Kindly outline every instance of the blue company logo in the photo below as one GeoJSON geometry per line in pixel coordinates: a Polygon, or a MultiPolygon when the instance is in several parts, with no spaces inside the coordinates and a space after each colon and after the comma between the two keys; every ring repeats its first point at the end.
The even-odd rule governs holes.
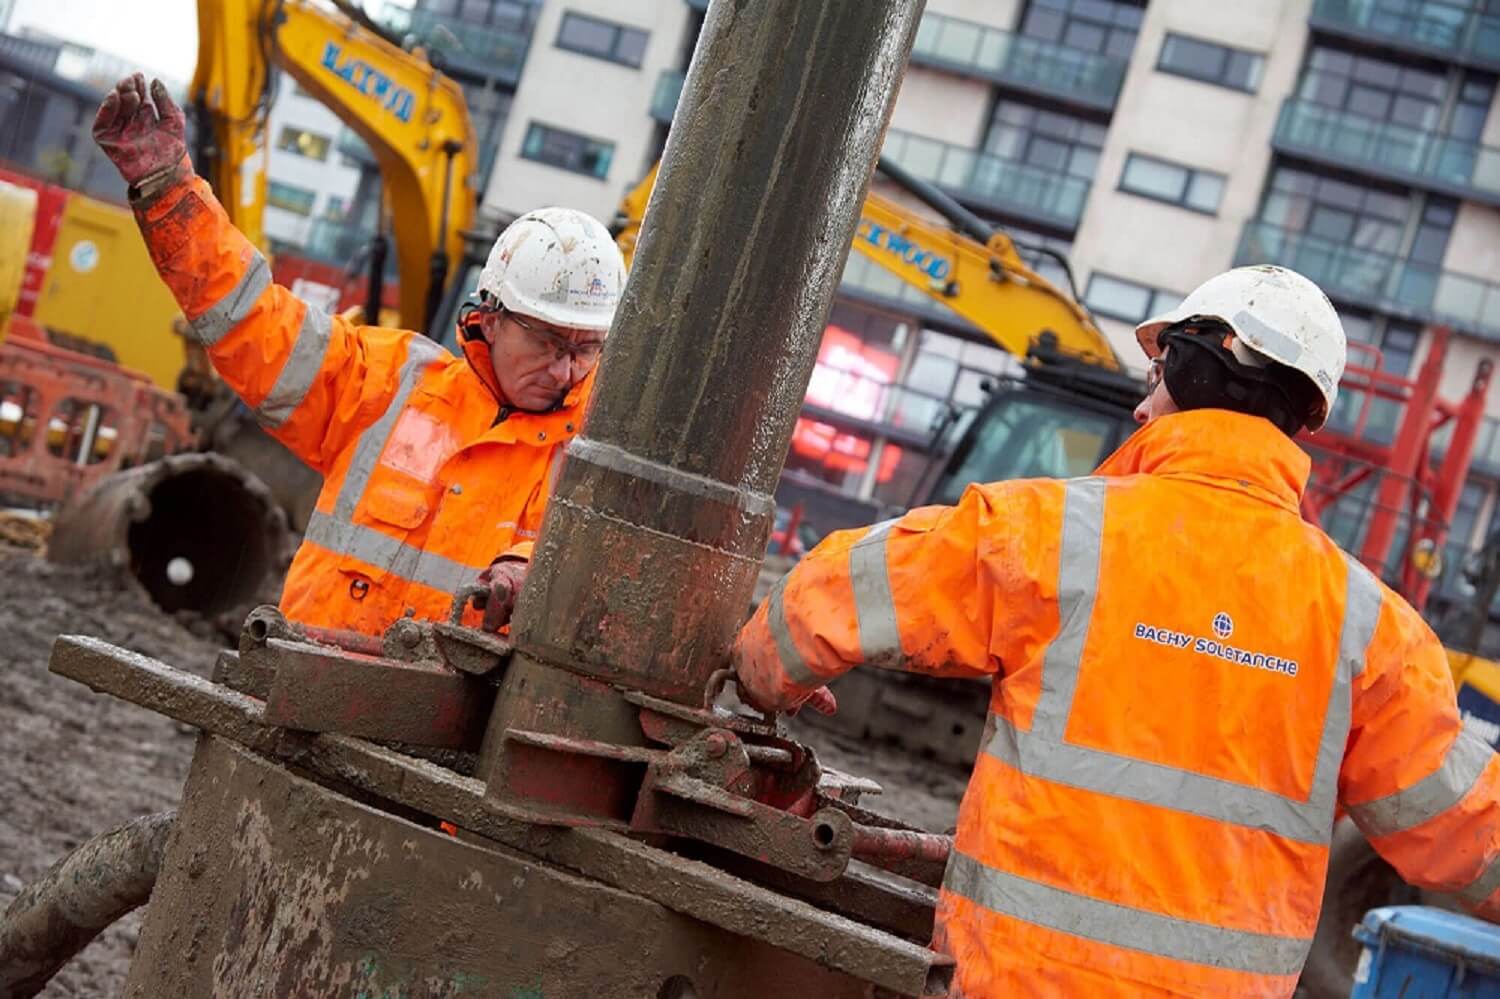
{"type": "Polygon", "coordinates": [[[345,56],[338,42],[326,42],[321,65],[335,76],[357,91],[380,102],[385,110],[404,123],[410,122],[414,110],[415,96],[412,91],[395,83],[391,78],[361,59],[345,56]]]}
{"type": "Polygon", "coordinates": [[[1219,612],[1212,618],[1212,627],[1216,636],[1221,639],[1227,639],[1233,634],[1234,626],[1231,618],[1226,612],[1219,612]]]}
{"type": "Polygon", "coordinates": [[[856,235],[866,242],[899,258],[904,262],[914,266],[934,281],[944,281],[951,272],[951,264],[949,260],[915,244],[901,234],[881,225],[862,219],[856,235]]]}

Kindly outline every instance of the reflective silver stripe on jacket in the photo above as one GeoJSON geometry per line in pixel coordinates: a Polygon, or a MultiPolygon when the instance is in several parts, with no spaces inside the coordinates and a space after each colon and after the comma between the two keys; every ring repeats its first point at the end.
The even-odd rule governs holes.
{"type": "Polygon", "coordinates": [[[778,659],[786,676],[794,683],[804,688],[821,686],[824,681],[807,664],[796,647],[786,622],[783,593],[788,577],[783,575],[773,586],[767,598],[767,620],[778,659]]]}
{"type": "Polygon", "coordinates": [[[270,391],[256,410],[256,415],[264,426],[273,430],[283,425],[306,397],[323,366],[331,342],[331,320],[327,313],[308,303],[304,303],[304,313],[297,337],[270,391]]]}
{"type": "Polygon", "coordinates": [[[1059,632],[1044,654],[1041,690],[1031,729],[1023,730],[997,715],[989,719],[983,744],[985,752],[1029,776],[1085,790],[1275,834],[1301,842],[1326,844],[1331,836],[1339,767],[1349,728],[1352,679],[1360,674],[1381,607],[1381,593],[1372,575],[1348,556],[1346,604],[1334,680],[1331,684],[1309,797],[1305,800],[1181,768],[1067,743],[1065,737],[1097,591],[1105,493],[1104,479],[1070,479],[1066,486],[1059,567],[1059,632]]]}
{"type": "Polygon", "coordinates": [[[470,566],[421,549],[410,547],[372,527],[340,521],[329,515],[315,511],[310,517],[306,532],[306,539],[339,554],[358,559],[409,582],[419,583],[451,594],[475,578],[486,566],[470,566]]]}
{"type": "Polygon", "coordinates": [[[1350,815],[1368,838],[1377,838],[1413,828],[1441,815],[1462,801],[1475,786],[1494,755],[1490,746],[1476,735],[1461,729],[1449,747],[1439,767],[1430,775],[1410,787],[1378,800],[1349,807],[1350,815]]]}
{"type": "MultiPolygon", "coordinates": [[[[901,649],[886,560],[886,537],[896,518],[873,526],[850,550],[850,568],[861,653],[866,663],[894,667],[899,664],[901,649]]],[[[821,686],[827,680],[813,671],[797,649],[790,633],[785,614],[784,589],[789,576],[783,576],[773,586],[767,597],[767,621],[777,655],[784,673],[794,683],[803,688],[821,686]]]]}
{"type": "Polygon", "coordinates": [[[873,526],[863,537],[850,548],[849,567],[862,659],[865,664],[885,668],[895,668],[900,665],[902,650],[887,561],[887,542],[890,530],[898,519],[891,519],[873,526]]]}
{"type": "Polygon", "coordinates": [[[398,374],[398,387],[381,417],[359,435],[331,514],[316,512],[310,518],[305,538],[333,552],[355,558],[402,579],[451,593],[472,579],[487,566],[472,566],[408,545],[370,526],[354,523],[353,516],[394,427],[411,394],[429,364],[443,356],[444,351],[431,341],[415,334],[407,340],[407,356],[398,374]]]}
{"type": "Polygon", "coordinates": [[[1101,943],[1162,957],[1224,969],[1269,975],[1294,975],[1301,969],[1312,940],[1236,930],[1154,913],[1085,896],[987,866],[955,849],[950,858],[943,889],[965,898],[986,909],[1042,927],[1101,943]]]}
{"type": "Polygon", "coordinates": [[[195,319],[187,323],[194,338],[205,347],[213,347],[245,319],[271,282],[270,269],[263,255],[255,251],[247,269],[227,295],[195,319]]]}

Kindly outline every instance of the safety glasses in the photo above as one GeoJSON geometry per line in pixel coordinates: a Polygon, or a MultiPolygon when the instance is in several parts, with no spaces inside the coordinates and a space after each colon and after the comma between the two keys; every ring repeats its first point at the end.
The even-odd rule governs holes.
{"type": "Polygon", "coordinates": [[[602,340],[578,343],[548,329],[528,322],[514,312],[505,309],[504,315],[537,341],[555,350],[555,358],[559,360],[567,358],[575,365],[591,366],[599,360],[604,345],[602,340]]]}

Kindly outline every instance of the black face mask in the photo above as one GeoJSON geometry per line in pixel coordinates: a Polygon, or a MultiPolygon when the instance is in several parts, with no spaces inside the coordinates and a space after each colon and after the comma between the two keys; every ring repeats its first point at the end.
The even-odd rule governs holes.
{"type": "Polygon", "coordinates": [[[1160,334],[1159,341],[1166,350],[1163,379],[1177,407],[1183,410],[1207,408],[1225,409],[1265,418],[1290,437],[1312,421],[1317,411],[1316,392],[1308,378],[1275,362],[1260,368],[1240,363],[1226,344],[1234,332],[1224,324],[1193,322],[1190,333],[1184,324],[1168,328],[1160,334]]]}

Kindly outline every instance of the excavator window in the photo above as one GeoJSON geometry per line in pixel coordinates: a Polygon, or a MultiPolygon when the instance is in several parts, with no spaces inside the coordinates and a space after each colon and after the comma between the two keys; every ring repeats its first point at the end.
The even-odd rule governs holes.
{"type": "Polygon", "coordinates": [[[967,484],[1036,477],[1070,477],[1087,475],[1111,452],[1127,431],[1119,416],[1086,409],[1024,390],[1002,391],[993,398],[951,458],[929,501],[939,504],[956,504],[967,484]]]}

